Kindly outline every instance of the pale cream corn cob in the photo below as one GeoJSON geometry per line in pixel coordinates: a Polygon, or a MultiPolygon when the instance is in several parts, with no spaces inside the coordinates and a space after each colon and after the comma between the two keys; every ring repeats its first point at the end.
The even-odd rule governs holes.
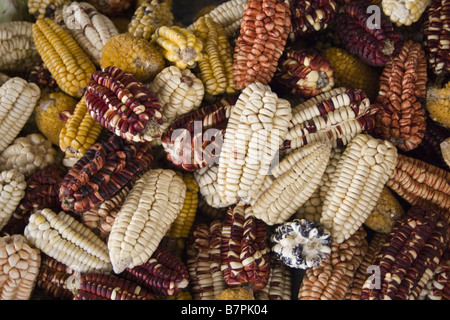
{"type": "Polygon", "coordinates": [[[107,243],[110,257],[114,272],[119,273],[126,269],[145,263],[151,256],[183,208],[186,192],[186,185],[183,180],[175,171],[168,169],[151,169],[135,182],[118,213],[111,230],[107,243]]]}
{"type": "Polygon", "coordinates": [[[7,235],[0,238],[0,300],[29,300],[35,287],[41,264],[41,254],[39,250],[30,245],[23,235],[18,234],[7,235]]]}
{"type": "Polygon", "coordinates": [[[284,223],[306,202],[318,187],[329,160],[331,148],[331,144],[324,142],[317,142],[298,149],[287,156],[277,165],[272,168],[271,173],[273,176],[272,184],[259,196],[251,203],[253,207],[253,214],[267,224],[272,225],[284,223]]]}
{"type": "Polygon", "coordinates": [[[56,81],[60,89],[70,95],[77,98],[81,98],[90,79],[90,76],[96,71],[96,67],[92,61],[79,45],[73,37],[54,21],[48,18],[43,18],[36,21],[33,25],[33,39],[37,49],[44,63],[56,81]]]}
{"type": "Polygon", "coordinates": [[[376,139],[367,134],[358,134],[347,146],[338,163],[327,194],[324,199],[320,223],[329,231],[334,241],[341,243],[353,235],[363,224],[374,208],[384,186],[393,172],[397,162],[397,150],[390,141],[376,139]]]}
{"type": "Polygon", "coordinates": [[[450,167],[450,138],[445,139],[440,145],[441,153],[442,151],[442,156],[447,165],[450,167]]]}
{"type": "Polygon", "coordinates": [[[18,77],[14,77],[5,82],[0,88],[0,135],[3,139],[0,139],[0,152],[7,148],[13,141],[24,127],[33,112],[34,109],[41,94],[41,91],[37,85],[33,83],[29,83],[25,80],[18,77]]]}
{"type": "Polygon", "coordinates": [[[218,190],[217,176],[218,168],[218,164],[211,164],[213,165],[203,168],[194,171],[194,176],[199,186],[199,193],[203,196],[205,200],[208,205],[214,208],[224,208],[228,206],[228,205],[221,203],[220,196],[218,190]]]}
{"type": "Polygon", "coordinates": [[[56,213],[51,210],[46,208],[35,212],[30,216],[28,225],[25,227],[24,234],[28,241],[46,255],[51,257],[75,271],[82,273],[96,272],[107,273],[111,272],[112,268],[108,253],[108,249],[105,243],[88,228],[78,221],[71,215],[63,211],[56,213]]]}
{"type": "Polygon", "coordinates": [[[11,169],[7,170],[2,170],[0,173],[0,231],[2,230],[11,218],[20,202],[25,195],[26,182],[24,174],[19,173],[16,169],[11,169]]]}
{"type": "Polygon", "coordinates": [[[389,19],[399,27],[402,26],[409,26],[414,23],[418,21],[428,6],[431,2],[431,0],[382,0],[381,4],[384,14],[389,17],[389,19]]]}
{"type": "Polygon", "coordinates": [[[235,105],[231,110],[231,114],[227,125],[219,161],[218,174],[218,191],[223,204],[249,203],[259,192],[265,178],[273,161],[275,160],[288,128],[292,115],[289,101],[279,98],[268,86],[261,83],[252,83],[241,92],[235,105]]]}
{"type": "Polygon", "coordinates": [[[7,72],[28,72],[41,60],[33,41],[32,30],[32,23],[27,21],[12,21],[8,22],[0,23],[0,71],[7,72]]]}

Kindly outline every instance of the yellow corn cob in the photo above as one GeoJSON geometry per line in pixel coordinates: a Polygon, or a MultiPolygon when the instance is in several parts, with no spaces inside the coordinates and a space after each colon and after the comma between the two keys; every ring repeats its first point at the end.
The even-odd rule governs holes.
{"type": "Polygon", "coordinates": [[[180,212],[173,223],[170,230],[169,229],[168,235],[177,238],[188,238],[190,231],[195,219],[198,205],[198,197],[199,187],[196,180],[192,174],[186,173],[183,176],[183,180],[186,186],[186,194],[183,206],[180,212]]]}
{"type": "Polygon", "coordinates": [[[204,42],[204,53],[198,63],[201,78],[205,86],[206,92],[212,95],[218,95],[224,93],[235,93],[235,89],[232,72],[233,70],[233,53],[231,47],[224,30],[219,24],[215,22],[209,17],[200,17],[195,23],[193,31],[196,36],[204,42]]]}
{"type": "Polygon", "coordinates": [[[0,300],[29,300],[32,294],[37,281],[41,263],[41,254],[39,250],[30,245],[23,235],[19,234],[9,235],[0,238],[0,267],[0,300]]]}
{"type": "Polygon", "coordinates": [[[66,3],[70,3],[70,1],[68,0],[28,0],[28,5],[27,5],[29,13],[35,17],[36,19],[40,19],[45,17],[49,17],[51,18],[54,13],[56,9],[61,7],[66,3]]]}
{"type": "Polygon", "coordinates": [[[363,224],[372,211],[383,188],[395,168],[397,161],[397,150],[393,144],[385,140],[376,139],[366,134],[358,134],[347,146],[338,163],[322,207],[322,216],[320,222],[330,233],[334,241],[341,243],[353,235],[363,224]]]}
{"type": "Polygon", "coordinates": [[[443,159],[450,168],[450,137],[448,138],[442,142],[441,141],[440,147],[443,159]]]}
{"type": "Polygon", "coordinates": [[[186,186],[182,178],[171,169],[151,169],[138,179],[125,199],[116,217],[107,242],[110,257],[114,272],[119,273],[126,269],[145,263],[152,255],[176,218],[183,206],[186,194],[186,186]]]}
{"type": "Polygon", "coordinates": [[[76,99],[62,92],[53,92],[47,94],[39,99],[38,103],[35,109],[35,122],[40,132],[54,145],[59,146],[59,137],[61,129],[65,126],[65,122],[59,117],[60,112],[65,111],[72,113],[77,103],[76,99]]]}
{"type": "Polygon", "coordinates": [[[84,154],[96,141],[101,132],[102,128],[101,124],[94,120],[90,115],[88,111],[84,96],[77,104],[72,114],[68,118],[66,123],[60,132],[59,139],[59,146],[62,151],[65,152],[66,157],[71,158],[81,158],[84,154]]]}
{"type": "Polygon", "coordinates": [[[184,28],[177,26],[167,27],[169,26],[163,26],[156,29],[155,33],[152,36],[151,43],[154,43],[159,49],[165,59],[173,63],[180,69],[190,68],[194,68],[199,60],[202,58],[203,42],[194,35],[194,33],[184,28]]]}
{"type": "Polygon", "coordinates": [[[7,148],[12,141],[16,138],[19,133],[24,127],[31,115],[40,96],[41,91],[37,85],[33,83],[29,83],[23,79],[18,77],[14,77],[5,82],[0,88],[0,152],[7,148]]]}
{"type": "Polygon", "coordinates": [[[150,40],[156,29],[161,26],[172,26],[174,18],[171,6],[171,1],[163,0],[147,0],[138,5],[128,26],[128,32],[136,37],[150,40]]]}
{"type": "Polygon", "coordinates": [[[384,187],[372,212],[369,216],[364,223],[364,225],[377,232],[389,234],[396,220],[404,214],[404,209],[398,201],[390,190],[386,187],[384,187]]]}
{"type": "Polygon", "coordinates": [[[90,76],[96,71],[96,67],[87,55],[80,47],[71,35],[64,31],[62,27],[58,25],[52,20],[47,18],[37,20],[33,27],[33,39],[37,49],[43,61],[55,79],[61,90],[70,95],[79,98],[83,95],[86,86],[90,79],[90,76]]]}
{"type": "Polygon", "coordinates": [[[438,89],[434,87],[429,87],[427,94],[426,107],[429,113],[430,118],[442,125],[450,129],[450,82],[447,82],[444,88],[438,89]]]}
{"type": "Polygon", "coordinates": [[[6,72],[15,72],[30,71],[33,66],[41,60],[33,42],[32,31],[32,23],[25,21],[12,21],[10,22],[5,22],[0,24],[0,70],[6,72]]]}
{"type": "Polygon", "coordinates": [[[123,33],[112,37],[105,45],[103,49],[100,61],[100,65],[102,69],[111,66],[118,67],[124,71],[132,74],[141,81],[151,81],[165,66],[164,58],[154,45],[153,45],[146,40],[138,38],[128,33],[123,33]]]}
{"type": "Polygon", "coordinates": [[[0,198],[1,202],[0,209],[0,230],[6,225],[12,216],[16,208],[19,204],[22,199],[25,195],[26,181],[25,176],[15,169],[10,169],[8,170],[2,170],[0,173],[0,187],[2,191],[0,193],[0,198]]]}
{"type": "Polygon", "coordinates": [[[81,273],[96,272],[109,273],[112,269],[106,244],[89,229],[71,215],[63,211],[56,213],[46,208],[35,212],[30,216],[28,225],[25,227],[24,234],[28,241],[42,252],[70,268],[81,273]]]}
{"type": "Polygon", "coordinates": [[[431,0],[382,0],[381,4],[384,14],[389,17],[389,19],[399,27],[402,26],[410,26],[412,23],[417,22],[425,10],[431,2],[431,0]]]}
{"type": "Polygon", "coordinates": [[[374,99],[378,92],[378,81],[380,74],[376,69],[364,63],[357,57],[351,54],[344,49],[336,47],[332,47],[330,48],[326,48],[322,53],[325,58],[330,62],[333,70],[333,75],[335,82],[335,87],[347,87],[364,90],[370,99],[374,99]]]}

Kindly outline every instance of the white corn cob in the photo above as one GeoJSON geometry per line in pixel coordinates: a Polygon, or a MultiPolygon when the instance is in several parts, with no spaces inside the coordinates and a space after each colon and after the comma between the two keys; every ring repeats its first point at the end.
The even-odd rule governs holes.
{"type": "MultiPolygon", "coordinates": [[[[230,0],[219,5],[211,11],[203,16],[206,17],[212,17],[213,21],[217,23],[223,27],[226,33],[227,37],[231,37],[235,35],[240,26],[246,4],[249,0],[230,0]]],[[[188,29],[192,31],[194,27],[195,22],[189,26],[188,25],[188,29]]]]}
{"type": "Polygon", "coordinates": [[[40,60],[40,58],[33,41],[32,32],[32,23],[25,21],[13,21],[9,22],[0,23],[0,71],[11,72],[30,71],[40,60]]]}
{"type": "Polygon", "coordinates": [[[331,148],[331,144],[318,142],[299,149],[291,153],[276,166],[272,168],[271,172],[274,177],[274,180],[268,189],[252,202],[254,215],[269,225],[280,224],[286,222],[309,198],[318,187],[329,160],[331,148]]]}
{"type": "Polygon", "coordinates": [[[35,286],[39,272],[41,261],[40,251],[30,245],[23,235],[19,234],[9,235],[0,238],[0,300],[29,300],[35,286]]]}
{"type": "Polygon", "coordinates": [[[57,152],[53,147],[52,143],[41,134],[39,133],[32,133],[25,136],[16,138],[11,145],[6,148],[0,155],[0,170],[4,170],[15,169],[19,172],[27,177],[33,174],[38,170],[53,164],[56,162],[57,152]]]}
{"type": "Polygon", "coordinates": [[[418,21],[422,15],[425,10],[431,2],[431,0],[382,0],[381,4],[384,14],[389,17],[389,19],[399,27],[402,26],[409,26],[413,23],[418,21]]]}
{"type": "Polygon", "coordinates": [[[180,69],[175,66],[168,66],[159,73],[158,73],[150,85],[149,88],[157,97],[162,106],[161,109],[163,117],[163,123],[161,127],[162,132],[166,130],[174,120],[198,108],[202,103],[205,91],[202,81],[198,78],[188,69],[180,69]]]}
{"type": "Polygon", "coordinates": [[[268,283],[262,290],[255,293],[255,300],[292,300],[291,298],[292,278],[290,269],[286,265],[280,261],[271,256],[270,265],[270,275],[268,283]]]}
{"type": "Polygon", "coordinates": [[[336,169],[337,164],[342,154],[344,149],[340,148],[331,148],[330,158],[328,164],[323,174],[320,182],[318,187],[311,196],[304,204],[304,205],[297,210],[295,214],[295,218],[300,219],[304,219],[316,222],[319,222],[321,217],[322,211],[323,201],[327,193],[332,178],[336,169]]]}
{"type": "Polygon", "coordinates": [[[194,171],[194,177],[199,185],[199,189],[200,193],[205,199],[208,205],[214,208],[223,208],[228,206],[222,203],[218,191],[217,177],[218,165],[213,163],[213,165],[194,171]]]}
{"type": "Polygon", "coordinates": [[[312,98],[294,107],[292,111],[292,120],[286,139],[290,144],[288,151],[295,149],[316,141],[331,141],[333,148],[345,145],[355,136],[363,131],[365,122],[358,122],[359,119],[370,113],[370,99],[360,90],[347,89],[342,87],[333,89],[312,98]]]}
{"type": "Polygon", "coordinates": [[[135,184],[125,199],[120,210],[117,214],[108,239],[108,248],[114,272],[119,273],[126,269],[145,263],[151,256],[183,207],[186,191],[186,186],[182,178],[175,171],[168,169],[151,169],[144,174],[135,184]]]}
{"type": "Polygon", "coordinates": [[[265,178],[269,171],[272,161],[276,160],[277,153],[285,137],[289,123],[292,117],[290,104],[287,100],[279,98],[267,85],[257,82],[250,85],[242,91],[231,113],[227,126],[219,162],[217,181],[221,200],[224,204],[247,203],[259,192],[265,178]]]}
{"type": "Polygon", "coordinates": [[[20,202],[25,195],[26,181],[24,175],[20,173],[14,169],[7,170],[1,171],[0,176],[0,230],[6,225],[12,216],[20,202]]]}
{"type": "Polygon", "coordinates": [[[94,272],[109,273],[112,268],[108,253],[108,249],[105,243],[88,228],[68,213],[61,211],[58,214],[47,208],[35,212],[30,216],[28,225],[25,227],[24,234],[28,241],[47,255],[51,257],[75,271],[82,273],[94,272]]]}
{"type": "Polygon", "coordinates": [[[323,201],[321,223],[331,234],[333,241],[341,243],[354,234],[362,225],[374,208],[384,186],[388,180],[397,163],[397,150],[393,144],[386,140],[376,139],[366,134],[358,134],[347,146],[338,163],[328,191],[323,201]]]}
{"type": "Polygon", "coordinates": [[[448,166],[450,167],[450,137],[441,142],[440,147],[442,155],[443,158],[447,165],[448,166]]]}
{"type": "Polygon", "coordinates": [[[40,96],[41,92],[38,86],[33,83],[29,83],[23,79],[18,77],[14,77],[5,82],[0,88],[0,152],[2,152],[17,136],[26,124],[34,109],[40,96]]]}
{"type": "Polygon", "coordinates": [[[106,16],[97,11],[94,6],[86,2],[80,2],[74,1],[73,3],[67,4],[60,8],[65,27],[70,33],[81,47],[90,57],[95,64],[99,66],[103,47],[110,38],[119,33],[118,30],[112,21],[106,16]]]}

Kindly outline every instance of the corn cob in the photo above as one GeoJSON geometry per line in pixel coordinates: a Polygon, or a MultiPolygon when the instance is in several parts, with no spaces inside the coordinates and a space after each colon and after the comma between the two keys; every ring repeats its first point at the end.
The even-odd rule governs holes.
{"type": "Polygon", "coordinates": [[[409,157],[405,155],[399,154],[396,166],[392,174],[386,184],[392,191],[412,205],[416,205],[425,208],[433,209],[442,213],[445,219],[450,223],[450,214],[448,210],[450,203],[450,172],[432,165],[420,160],[409,157]]]}
{"type": "Polygon", "coordinates": [[[288,48],[284,52],[279,61],[278,65],[278,69],[274,76],[273,83],[278,86],[283,90],[287,91],[296,96],[304,98],[309,98],[330,90],[334,87],[334,83],[333,70],[329,62],[319,53],[312,49],[292,49],[288,48]]]}
{"type": "MultiPolygon", "coordinates": [[[[215,22],[222,26],[225,31],[227,37],[229,38],[235,35],[240,26],[243,16],[246,4],[249,0],[229,0],[220,4],[214,8],[209,12],[203,15],[205,17],[210,17],[215,22]]],[[[195,23],[198,19],[194,19],[194,23],[190,24],[187,29],[192,31],[195,23]]]]}
{"type": "Polygon", "coordinates": [[[47,90],[52,92],[57,90],[58,86],[55,80],[52,76],[50,72],[44,65],[42,61],[34,66],[29,73],[27,81],[37,84],[41,90],[41,95],[44,95],[44,92],[47,90]]]}
{"type": "Polygon", "coordinates": [[[265,288],[255,294],[255,300],[291,300],[291,296],[292,282],[293,278],[290,270],[287,266],[280,261],[271,256],[270,259],[270,275],[268,283],[265,288]]]}
{"type": "Polygon", "coordinates": [[[174,296],[170,296],[164,297],[164,300],[193,300],[193,298],[190,292],[185,290],[183,291],[181,291],[178,295],[174,296]]]}
{"type": "Polygon", "coordinates": [[[92,73],[96,70],[95,65],[77,43],[74,38],[52,20],[48,18],[43,18],[36,21],[33,25],[33,39],[37,49],[43,61],[55,79],[60,89],[69,95],[79,98],[83,95],[86,86],[92,73]]]}
{"type": "Polygon", "coordinates": [[[271,249],[275,254],[276,258],[289,267],[300,269],[308,269],[318,266],[327,256],[331,251],[331,241],[330,234],[318,223],[302,219],[294,219],[294,220],[286,222],[277,227],[271,237],[271,240],[274,244],[271,249]]]}
{"type": "Polygon", "coordinates": [[[176,167],[188,171],[192,171],[207,167],[217,163],[222,149],[223,136],[232,110],[236,102],[236,97],[225,98],[213,104],[204,106],[181,117],[173,122],[161,137],[161,142],[165,152],[167,160],[176,167]]]}
{"type": "Polygon", "coordinates": [[[254,215],[269,225],[284,223],[304,204],[318,187],[329,160],[331,147],[330,143],[315,143],[299,149],[289,155],[278,164],[272,167],[271,172],[273,176],[271,183],[258,197],[251,201],[254,215]]]}
{"type": "Polygon", "coordinates": [[[364,284],[370,276],[371,274],[375,275],[372,269],[374,265],[375,260],[378,255],[382,245],[383,245],[389,235],[385,233],[375,233],[368,244],[368,248],[365,254],[361,263],[355,273],[349,289],[347,292],[345,299],[348,300],[360,300],[363,287],[364,284]]]}
{"type": "Polygon", "coordinates": [[[33,66],[40,61],[40,58],[33,41],[32,30],[32,23],[25,21],[13,21],[9,22],[0,23],[0,71],[7,72],[29,72],[33,66]]]}
{"type": "Polygon", "coordinates": [[[351,3],[344,7],[343,12],[339,13],[336,20],[337,24],[336,30],[340,41],[343,47],[351,53],[357,56],[366,64],[379,67],[384,66],[391,56],[396,54],[401,44],[401,39],[398,31],[394,27],[391,21],[384,15],[379,15],[379,25],[374,24],[373,18],[369,7],[371,3],[357,1],[351,3]]]}
{"type": "Polygon", "coordinates": [[[235,46],[233,60],[233,79],[236,89],[241,90],[247,87],[252,83],[259,82],[265,85],[269,84],[275,74],[279,59],[286,45],[287,40],[291,27],[291,23],[289,6],[286,2],[279,0],[249,0],[246,5],[240,27],[240,32],[235,46]]]}
{"type": "Polygon", "coordinates": [[[53,147],[50,141],[45,138],[44,136],[39,133],[32,133],[25,136],[16,138],[11,145],[4,150],[0,155],[0,170],[4,170],[15,169],[26,177],[28,177],[33,174],[38,170],[46,167],[47,166],[55,164],[57,159],[57,152],[53,147]]]}
{"type": "Polygon", "coordinates": [[[388,141],[376,139],[366,134],[359,134],[349,143],[338,163],[329,188],[323,202],[321,223],[331,234],[333,241],[340,243],[347,239],[361,227],[374,208],[384,186],[394,171],[397,161],[397,149],[388,141]]]}
{"type": "Polygon", "coordinates": [[[63,92],[53,92],[42,96],[38,101],[35,110],[35,122],[41,134],[55,146],[59,146],[59,140],[60,132],[65,125],[65,123],[59,116],[60,112],[66,111],[67,112],[72,113],[77,104],[78,100],[70,96],[63,92]]]}
{"type": "Polygon", "coordinates": [[[66,211],[70,211],[78,215],[97,206],[116,195],[124,186],[135,181],[148,169],[153,158],[151,151],[151,147],[147,144],[139,143],[130,143],[114,135],[106,141],[94,144],[69,170],[62,181],[59,193],[62,209],[66,211]]]}
{"type": "Polygon", "coordinates": [[[77,292],[73,300],[156,300],[155,296],[150,292],[132,281],[124,279],[112,274],[90,273],[80,274],[79,283],[75,283],[71,284],[76,292],[77,292]]]}
{"type": "Polygon", "coordinates": [[[58,8],[62,7],[64,4],[69,3],[69,0],[26,0],[28,1],[27,5],[29,13],[37,19],[41,19],[45,17],[51,18],[53,17],[56,10],[58,8]]]}
{"type": "Polygon", "coordinates": [[[122,138],[130,141],[139,142],[150,142],[161,135],[161,126],[163,119],[161,112],[161,106],[155,94],[149,90],[146,86],[130,73],[124,71],[119,68],[113,66],[107,67],[92,74],[91,79],[86,88],[85,99],[88,110],[91,116],[104,127],[122,138]]]}
{"type": "Polygon", "coordinates": [[[200,193],[204,198],[207,204],[208,205],[214,208],[223,208],[228,206],[222,203],[221,202],[220,197],[218,191],[217,177],[218,165],[214,163],[213,165],[194,171],[194,177],[198,184],[200,193]]]}
{"type": "Polygon", "coordinates": [[[331,180],[336,170],[337,164],[343,153],[344,149],[340,148],[332,148],[330,154],[330,158],[329,160],[318,187],[304,204],[304,205],[297,210],[293,218],[300,219],[304,219],[319,223],[322,215],[322,208],[324,199],[327,193],[331,183],[331,180]]]}
{"type": "Polygon", "coordinates": [[[254,217],[251,206],[233,206],[229,208],[223,222],[221,234],[221,247],[220,245],[221,264],[220,268],[224,279],[229,287],[236,287],[244,284],[250,286],[253,292],[257,292],[263,289],[267,285],[270,274],[270,267],[269,263],[270,249],[266,235],[266,226],[264,222],[254,217]]]}
{"type": "Polygon", "coordinates": [[[58,194],[60,184],[64,176],[64,172],[55,166],[48,166],[37,171],[32,175],[26,179],[26,185],[24,197],[20,201],[13,214],[2,230],[5,234],[23,234],[24,229],[28,223],[28,220],[31,214],[36,210],[48,208],[54,211],[58,211],[61,209],[58,194]]]}
{"type": "Polygon", "coordinates": [[[88,228],[69,214],[63,211],[56,213],[51,210],[46,208],[35,212],[29,217],[29,222],[24,231],[24,235],[29,242],[45,254],[64,264],[75,271],[82,272],[101,272],[108,273],[112,269],[106,244],[99,238],[88,228]]]}
{"type": "Polygon", "coordinates": [[[426,106],[430,118],[440,124],[450,129],[450,81],[442,88],[437,88],[433,86],[429,87],[427,91],[426,106]]]}
{"type": "Polygon", "coordinates": [[[0,72],[0,87],[6,82],[11,79],[11,77],[4,73],[0,72]]]}
{"type": "Polygon", "coordinates": [[[150,40],[156,29],[161,26],[173,26],[174,16],[172,12],[171,1],[163,0],[146,0],[137,6],[135,11],[128,26],[128,32],[136,37],[150,40]]]}
{"type": "Polygon", "coordinates": [[[426,131],[426,111],[422,104],[426,99],[427,66],[425,54],[419,43],[408,40],[402,46],[399,53],[391,58],[386,64],[380,78],[380,89],[375,103],[380,106],[380,110],[376,116],[376,124],[374,130],[374,134],[380,138],[388,140],[403,151],[409,151],[414,149],[421,143],[426,131]]]}
{"type": "Polygon", "coordinates": [[[63,118],[66,114],[68,116],[65,124],[61,129],[59,136],[59,146],[67,158],[73,158],[78,159],[84,156],[86,152],[97,140],[101,132],[102,128],[101,124],[93,119],[88,110],[84,95],[76,105],[72,114],[63,113],[63,118]]]}
{"type": "Polygon", "coordinates": [[[186,196],[186,186],[182,178],[171,169],[151,169],[136,181],[118,213],[111,230],[108,240],[108,247],[114,272],[119,273],[128,268],[132,268],[146,262],[151,256],[181,210],[186,196]]]}
{"type": "Polygon", "coordinates": [[[243,90],[231,112],[224,137],[222,149],[220,154],[217,180],[221,201],[225,204],[234,204],[238,202],[248,203],[258,193],[271,164],[280,148],[292,116],[289,101],[280,98],[267,86],[260,83],[253,83],[243,90]]]}
{"type": "Polygon", "coordinates": [[[151,41],[159,50],[165,59],[181,69],[190,68],[194,68],[203,55],[203,42],[190,31],[185,28],[177,26],[162,26],[157,28],[152,36],[151,41]]]}
{"type": "Polygon", "coordinates": [[[195,219],[198,205],[198,197],[199,187],[196,180],[192,174],[188,173],[183,173],[183,180],[186,186],[186,194],[182,209],[174,221],[167,235],[177,238],[181,238],[186,239],[189,235],[191,229],[195,219]]]}
{"type": "Polygon", "coordinates": [[[377,69],[364,63],[356,56],[351,54],[345,49],[337,47],[330,47],[321,52],[325,58],[330,62],[333,73],[334,82],[336,87],[346,87],[359,89],[367,93],[368,97],[372,100],[376,98],[379,86],[378,81],[380,75],[377,69]]]}
{"type": "Polygon", "coordinates": [[[100,60],[102,52],[104,46],[110,38],[119,33],[119,32],[111,20],[106,16],[98,12],[95,7],[85,2],[80,2],[74,1],[69,4],[65,4],[60,10],[62,15],[64,26],[73,37],[79,45],[97,66],[100,65],[100,60]]]}
{"type": "Polygon", "coordinates": [[[41,262],[41,255],[39,250],[30,245],[23,235],[19,234],[15,235],[0,237],[0,300],[29,300],[35,287],[38,274],[41,262]]]}
{"type": "Polygon", "coordinates": [[[350,285],[355,274],[358,268],[361,264],[368,248],[368,244],[366,238],[366,232],[361,228],[349,238],[340,244],[334,241],[331,244],[331,253],[321,262],[319,266],[307,269],[304,276],[298,292],[298,300],[343,300],[350,289],[350,285]]]}
{"type": "Polygon", "coordinates": [[[180,69],[175,66],[169,66],[156,75],[149,87],[150,91],[154,93],[161,105],[161,110],[163,118],[163,123],[160,130],[163,132],[178,118],[186,114],[199,108],[203,100],[205,89],[202,81],[198,78],[188,69],[180,69]]]}
{"type": "Polygon", "coordinates": [[[282,149],[283,150],[291,151],[313,142],[324,141],[330,141],[333,148],[346,146],[356,135],[361,133],[365,130],[372,129],[375,123],[373,116],[379,110],[370,106],[370,101],[365,93],[358,89],[347,89],[342,87],[336,88],[312,98],[296,106],[292,110],[293,116],[282,149]]]}
{"type": "Polygon", "coordinates": [[[448,250],[435,270],[432,279],[429,280],[425,287],[422,291],[419,297],[420,300],[450,300],[450,283],[448,280],[450,277],[450,260],[448,256],[448,250]]]}
{"type": "Polygon", "coordinates": [[[427,54],[428,66],[432,73],[438,77],[447,75],[450,71],[450,57],[449,53],[450,47],[448,41],[450,34],[450,26],[449,28],[450,18],[449,9],[450,3],[445,0],[431,0],[431,4],[425,12],[423,22],[423,34],[424,36],[423,40],[424,48],[427,54]]]}
{"type": "Polygon", "coordinates": [[[104,45],[100,61],[101,68],[106,68],[112,66],[119,68],[126,72],[130,73],[140,80],[145,82],[153,80],[156,75],[164,69],[165,65],[164,58],[154,45],[150,43],[146,40],[135,37],[127,33],[123,33],[111,37],[108,42],[104,45]]]}
{"type": "Polygon", "coordinates": [[[222,220],[214,220],[209,223],[200,223],[193,226],[192,231],[186,245],[186,259],[189,275],[189,282],[192,296],[194,300],[212,300],[218,294],[228,287],[224,280],[221,270],[221,242],[222,220]]]}
{"type": "Polygon", "coordinates": [[[441,142],[440,145],[441,153],[444,160],[448,167],[450,168],[450,137],[441,142]]]}
{"type": "Polygon", "coordinates": [[[292,0],[288,1],[290,7],[292,26],[290,38],[293,43],[297,39],[304,37],[325,29],[334,22],[335,17],[338,10],[338,6],[335,0],[308,0],[304,1],[292,0]]]}
{"type": "Polygon", "coordinates": [[[71,279],[75,272],[63,264],[48,256],[44,254],[42,257],[39,272],[37,279],[36,287],[40,289],[49,297],[54,300],[73,300],[75,294],[67,286],[67,284],[71,279]]]}
{"type": "Polygon", "coordinates": [[[225,289],[214,297],[214,300],[255,300],[254,294],[251,288],[246,285],[242,285],[242,286],[231,287],[225,289]]]}
{"type": "Polygon", "coordinates": [[[418,21],[428,6],[431,2],[431,0],[391,0],[382,0],[381,3],[384,14],[398,27],[403,26],[409,26],[414,23],[418,21]]]}
{"type": "Polygon", "coordinates": [[[396,220],[404,214],[404,210],[402,206],[390,190],[386,187],[384,187],[381,193],[373,210],[365,221],[364,225],[373,230],[379,233],[389,234],[396,220]]]}
{"type": "Polygon", "coordinates": [[[235,88],[232,75],[233,67],[233,58],[232,49],[224,30],[218,23],[214,22],[212,18],[208,17],[200,17],[195,23],[193,31],[196,36],[204,42],[204,53],[198,63],[199,75],[205,86],[205,92],[212,95],[231,94],[235,92],[235,88]]]}
{"type": "Polygon", "coordinates": [[[131,0],[87,0],[87,2],[88,2],[94,6],[95,6],[98,11],[110,17],[121,16],[123,16],[133,3],[135,1],[131,0]]]}
{"type": "Polygon", "coordinates": [[[143,264],[130,268],[125,269],[121,276],[136,283],[148,291],[160,296],[176,296],[181,293],[181,290],[186,288],[188,284],[188,280],[189,276],[187,268],[184,264],[181,259],[177,257],[169,251],[159,246],[154,252],[149,260],[143,264]]]}
{"type": "Polygon", "coordinates": [[[446,249],[450,239],[450,234],[447,221],[434,211],[414,206],[402,217],[398,219],[391,232],[381,248],[374,262],[374,266],[378,267],[379,286],[373,286],[371,279],[365,280],[361,294],[361,300],[413,300],[417,299],[425,286],[432,277],[446,249]]]}
{"type": "Polygon", "coordinates": [[[126,197],[130,191],[132,184],[130,184],[123,187],[116,195],[97,206],[87,211],[83,212],[81,219],[82,219],[83,224],[93,230],[100,238],[106,242],[108,238],[111,231],[112,226],[119,211],[126,197]]]}
{"type": "Polygon", "coordinates": [[[0,173],[1,202],[0,211],[0,229],[1,231],[11,218],[15,210],[24,196],[25,196],[25,192],[26,184],[25,176],[19,172],[15,169],[11,169],[7,170],[2,170],[0,173]]]}
{"type": "Polygon", "coordinates": [[[0,134],[2,138],[0,141],[0,152],[3,152],[14,140],[24,127],[31,115],[40,96],[41,92],[38,86],[33,83],[29,83],[25,80],[18,77],[14,77],[5,82],[0,88],[0,134]]]}

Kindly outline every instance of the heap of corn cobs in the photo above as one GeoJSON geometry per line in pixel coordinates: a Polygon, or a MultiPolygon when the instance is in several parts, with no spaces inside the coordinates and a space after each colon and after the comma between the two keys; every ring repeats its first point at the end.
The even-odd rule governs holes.
{"type": "Polygon", "coordinates": [[[437,300],[450,298],[450,9],[449,0],[231,0],[202,8],[189,23],[176,22],[172,0],[82,1],[54,0],[29,0],[24,8],[16,0],[6,0],[0,18],[0,299],[111,300],[386,300],[437,300]]]}

